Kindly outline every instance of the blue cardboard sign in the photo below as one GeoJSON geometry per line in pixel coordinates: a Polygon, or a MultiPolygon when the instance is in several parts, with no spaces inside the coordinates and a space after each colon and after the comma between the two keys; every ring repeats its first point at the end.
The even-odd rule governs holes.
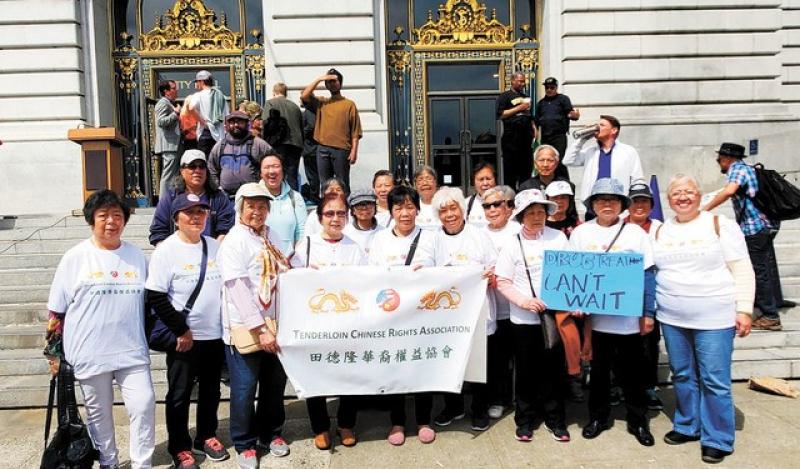
{"type": "Polygon", "coordinates": [[[644,279],[643,256],[637,253],[604,253],[545,250],[543,264],[541,298],[550,309],[561,311],[573,311],[578,310],[588,313],[592,313],[625,316],[641,316],[643,311],[644,279]]]}

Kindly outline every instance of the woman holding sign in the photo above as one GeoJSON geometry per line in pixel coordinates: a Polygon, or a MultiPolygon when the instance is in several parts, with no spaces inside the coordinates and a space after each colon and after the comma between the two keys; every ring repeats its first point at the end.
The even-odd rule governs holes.
{"type": "MultiPolygon", "coordinates": [[[[410,266],[414,269],[434,266],[435,235],[433,231],[421,229],[416,223],[420,207],[420,196],[414,189],[406,186],[396,186],[388,194],[388,206],[392,217],[393,227],[378,232],[373,239],[369,255],[369,265],[392,267],[397,266],[410,266]]],[[[414,397],[416,420],[418,427],[418,438],[423,443],[432,443],[435,439],[435,432],[430,426],[433,398],[433,393],[416,393],[414,397]]],[[[390,417],[392,426],[387,439],[391,444],[397,446],[405,443],[405,394],[390,396],[390,417]]]]}
{"type": "MultiPolygon", "coordinates": [[[[465,222],[465,211],[467,204],[460,188],[443,187],[434,195],[432,204],[442,224],[441,230],[437,232],[435,259],[437,266],[481,265],[484,270],[484,278],[488,279],[487,295],[490,309],[486,325],[486,333],[491,336],[495,331],[495,315],[494,288],[495,284],[494,265],[497,257],[495,248],[487,234],[482,230],[465,222]]],[[[485,431],[489,428],[488,401],[488,389],[485,383],[474,383],[473,388],[472,413],[472,429],[476,431],[485,431]]],[[[464,417],[464,407],[463,394],[448,393],[444,395],[445,407],[433,422],[438,426],[449,426],[453,421],[464,417]]]]}
{"type": "Polygon", "coordinates": [[[731,365],[734,336],[746,337],[750,332],[755,290],[755,278],[743,234],[736,223],[722,216],[700,211],[701,193],[695,180],[690,176],[678,175],[671,180],[667,190],[668,203],[676,215],[657,228],[653,236],[655,261],[658,268],[656,294],[658,305],[657,318],[661,323],[673,377],[676,401],[673,429],[664,436],[666,444],[675,445],[700,440],[702,461],[717,464],[733,451],[735,432],[734,406],[731,391],[731,365]]]}
{"type": "Polygon", "coordinates": [[[637,225],[624,222],[619,215],[631,204],[622,184],[614,178],[601,178],[596,181],[592,188],[591,195],[584,202],[587,208],[593,210],[598,217],[576,227],[570,238],[570,249],[574,251],[605,252],[629,252],[642,254],[645,272],[644,311],[628,311],[629,315],[592,314],[590,319],[592,326],[592,363],[589,406],[590,422],[582,429],[583,438],[592,439],[609,428],[610,404],[610,375],[613,360],[619,360],[614,368],[623,389],[627,411],[627,429],[643,446],[652,446],[654,442],[646,416],[647,404],[645,372],[647,368],[642,335],[652,331],[655,311],[654,293],[655,289],[652,248],[648,235],[637,225]]]}
{"type": "MultiPolygon", "coordinates": [[[[323,231],[304,237],[298,244],[295,253],[291,259],[291,265],[295,268],[308,268],[323,269],[327,267],[362,265],[366,263],[365,253],[356,242],[343,234],[347,221],[348,206],[343,193],[327,193],[316,209],[316,217],[323,231]]],[[[306,398],[307,408],[312,429],[315,436],[314,441],[315,447],[321,450],[329,450],[332,445],[330,434],[330,420],[327,409],[326,396],[306,398]]],[[[338,431],[343,445],[349,447],[354,446],[357,442],[353,429],[356,421],[356,403],[353,396],[342,396],[339,400],[339,406],[337,415],[338,431]]]]}
{"type": "Polygon", "coordinates": [[[548,200],[538,188],[521,191],[515,198],[513,216],[523,226],[519,234],[506,239],[500,251],[495,269],[498,289],[510,302],[511,333],[514,351],[516,407],[515,416],[516,432],[515,436],[518,441],[527,442],[532,440],[536,408],[544,408],[545,425],[557,441],[567,442],[571,439],[566,427],[563,397],[559,393],[563,379],[563,349],[557,346],[548,350],[545,345],[541,314],[546,313],[547,307],[538,297],[542,283],[542,259],[545,250],[565,250],[568,244],[566,236],[559,231],[545,226],[548,215],[555,211],[556,204],[548,200]]]}

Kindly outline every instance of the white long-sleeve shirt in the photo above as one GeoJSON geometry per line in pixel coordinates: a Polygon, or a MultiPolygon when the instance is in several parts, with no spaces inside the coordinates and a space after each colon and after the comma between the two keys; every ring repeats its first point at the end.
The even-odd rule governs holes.
{"type": "MultiPolygon", "coordinates": [[[[590,195],[593,184],[598,178],[600,148],[597,141],[575,140],[568,148],[562,162],[568,166],[585,166],[580,191],[580,201],[586,200],[590,195]]],[[[622,184],[627,195],[631,181],[644,178],[640,158],[635,148],[617,140],[611,154],[611,177],[616,179],[622,184]]]]}

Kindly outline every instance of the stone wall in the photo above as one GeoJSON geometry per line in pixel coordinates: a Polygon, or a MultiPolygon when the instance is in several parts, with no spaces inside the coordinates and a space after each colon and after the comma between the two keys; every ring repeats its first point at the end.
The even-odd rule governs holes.
{"type": "MultiPolygon", "coordinates": [[[[360,113],[364,133],[359,148],[359,158],[351,173],[351,184],[354,188],[370,187],[372,176],[376,170],[389,168],[386,100],[383,89],[385,81],[383,13],[381,0],[303,0],[301,9],[296,2],[282,0],[265,0],[263,7],[267,64],[266,74],[268,90],[277,82],[285,82],[289,88],[289,98],[299,103],[299,94],[307,84],[331,67],[337,68],[343,75],[343,95],[355,101],[360,113]]],[[[326,96],[328,92],[321,86],[317,93],[326,96]]]]}
{"type": "MultiPolygon", "coordinates": [[[[638,148],[646,174],[656,174],[664,181],[678,171],[694,174],[707,190],[723,184],[712,152],[722,140],[745,144],[751,139],[759,139],[759,155],[754,159],[784,170],[800,169],[800,161],[793,157],[798,143],[800,86],[800,1],[750,0],[547,0],[541,38],[544,58],[540,77],[552,75],[562,80],[562,90],[582,112],[581,124],[592,122],[602,113],[619,117],[623,125],[620,139],[638,148]]],[[[572,170],[577,178],[581,170],[572,170]]]]}
{"type": "Polygon", "coordinates": [[[0,0],[0,129],[0,139],[4,142],[0,149],[0,214],[42,213],[65,212],[82,206],[79,146],[66,139],[67,130],[85,122],[84,50],[82,46],[81,3],[73,0],[0,0]]]}

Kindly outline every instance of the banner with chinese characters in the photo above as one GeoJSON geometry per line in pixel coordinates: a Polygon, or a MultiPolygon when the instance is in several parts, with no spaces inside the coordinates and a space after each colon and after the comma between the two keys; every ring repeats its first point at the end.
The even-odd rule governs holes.
{"type": "MultiPolygon", "coordinates": [[[[372,395],[431,391],[460,392],[474,334],[485,329],[482,312],[486,297],[486,284],[479,267],[448,267],[424,268],[414,272],[407,268],[344,267],[320,270],[297,269],[281,275],[279,287],[279,325],[278,338],[283,366],[300,398],[324,395],[372,395]]],[[[478,352],[478,361],[484,362],[485,349],[478,352]]]]}

